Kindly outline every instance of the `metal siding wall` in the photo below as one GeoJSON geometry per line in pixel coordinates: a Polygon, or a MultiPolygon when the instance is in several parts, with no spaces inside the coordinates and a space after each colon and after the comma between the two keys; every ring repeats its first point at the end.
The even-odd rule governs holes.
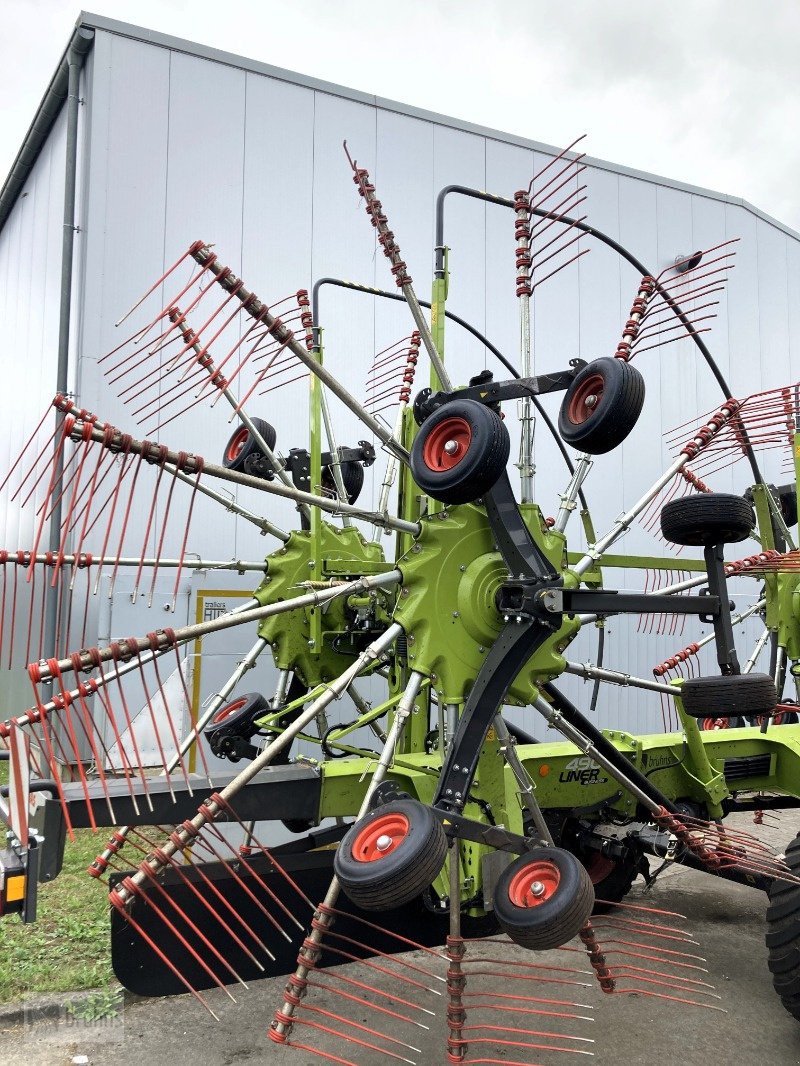
{"type": "MultiPolygon", "coordinates": [[[[548,158],[519,146],[98,31],[94,51],[81,336],[80,403],[128,429],[128,413],[101,378],[95,360],[126,335],[112,323],[194,239],[202,238],[269,303],[329,274],[393,290],[395,285],[351,180],[341,141],[372,175],[421,298],[430,297],[435,194],[446,184],[458,183],[511,197],[548,158]]],[[[792,294],[800,281],[800,243],[739,207],[639,178],[592,167],[586,172],[588,220],[625,244],[653,270],[660,271],[680,255],[741,233],[743,240],[708,343],[737,395],[780,383],[796,372],[800,325],[792,294]]],[[[597,458],[587,489],[598,533],[646,490],[668,460],[662,432],[719,404],[720,392],[693,346],[685,341],[636,359],[648,385],[644,414],[625,448],[597,458]]],[[[538,290],[534,305],[535,367],[548,372],[577,354],[586,360],[614,353],[640,277],[609,250],[586,239],[592,253],[538,290]]],[[[449,308],[486,332],[513,363],[518,364],[518,309],[514,289],[513,215],[509,210],[450,195],[445,209],[445,240],[452,252],[449,308]]],[[[411,319],[402,305],[325,287],[319,303],[327,363],[356,396],[364,397],[367,371],[374,353],[411,332],[411,319]]],[[[606,663],[648,677],[654,664],[704,631],[692,621],[670,638],[643,633],[636,618],[609,622],[606,663]]],[[[215,557],[258,558],[276,545],[210,503],[198,501],[191,550],[215,557]]],[[[250,411],[276,425],[280,450],[307,445],[307,383],[302,381],[250,401],[250,411]]],[[[220,406],[197,409],[159,434],[165,442],[217,459],[231,428],[220,406]]],[[[603,725],[633,729],[660,728],[659,699],[611,688],[604,689],[598,716],[603,725]]],[[[555,514],[568,474],[542,423],[537,424],[537,495],[545,515],[555,514]]],[[[1,276],[8,306],[20,307],[19,289],[31,284],[17,215],[0,237],[1,276]]],[[[461,384],[488,363],[483,347],[454,324],[447,323],[447,354],[454,381],[461,384]]],[[[296,515],[289,505],[247,490],[240,501],[291,529],[296,515]]],[[[331,410],[339,443],[353,445],[363,434],[356,419],[334,401],[331,410]]],[[[665,550],[655,537],[635,528],[622,540],[619,551],[656,554],[665,550]]],[[[247,588],[250,578],[195,574],[185,580],[193,588],[247,588]]],[[[714,478],[712,487],[741,492],[749,481],[742,463],[714,478]]],[[[571,646],[570,658],[594,659],[597,640],[592,629],[571,646]]],[[[609,586],[640,588],[642,571],[608,571],[609,586]]],[[[364,499],[376,499],[383,466],[382,455],[368,474],[364,499]]],[[[587,703],[589,690],[578,681],[564,680],[572,698],[587,703]]],[[[585,546],[577,514],[570,521],[570,547],[585,546]]],[[[507,405],[515,461],[517,412],[507,405]]],[[[772,454],[763,463],[773,479],[783,480],[772,454]]],[[[427,360],[421,358],[416,385],[427,385],[427,360]]],[[[559,397],[545,397],[546,408],[556,420],[559,397]]],[[[141,611],[141,631],[161,623],[141,611]]],[[[17,310],[14,337],[28,320],[17,310]]],[[[542,735],[530,711],[525,724],[542,735]]]]}
{"type": "MultiPolygon", "coordinates": [[[[0,437],[0,463],[4,477],[38,422],[55,390],[58,331],[66,133],[66,112],[62,111],[0,236],[0,349],[4,357],[3,431],[0,437]]],[[[40,581],[38,591],[25,584],[25,568],[9,564],[0,569],[0,593],[6,605],[0,623],[8,656],[8,632],[14,626],[14,658],[17,663],[28,639],[28,620],[33,613],[31,648],[38,648],[40,581]],[[15,612],[13,606],[15,584],[17,588],[15,612]]],[[[41,486],[23,512],[19,500],[11,500],[11,490],[0,491],[0,526],[3,546],[10,550],[28,550],[34,541],[34,513],[44,493],[41,486]]],[[[0,665],[0,717],[5,719],[30,703],[30,684],[23,668],[8,670],[6,657],[0,665]]],[[[43,448],[51,430],[43,428],[32,447],[43,448]]]]}

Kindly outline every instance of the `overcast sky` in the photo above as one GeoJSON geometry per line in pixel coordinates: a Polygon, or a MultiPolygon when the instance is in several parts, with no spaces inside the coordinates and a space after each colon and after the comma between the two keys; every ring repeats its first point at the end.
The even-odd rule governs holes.
{"type": "MultiPolygon", "coordinates": [[[[583,132],[591,155],[741,197],[794,228],[800,229],[798,182],[800,94],[800,2],[794,0],[676,0],[657,5],[627,0],[238,0],[230,4],[198,0],[99,0],[92,9],[104,15],[547,143],[564,145],[583,132]]],[[[0,175],[7,174],[80,11],[67,0],[3,0],[0,42],[0,175]]]]}

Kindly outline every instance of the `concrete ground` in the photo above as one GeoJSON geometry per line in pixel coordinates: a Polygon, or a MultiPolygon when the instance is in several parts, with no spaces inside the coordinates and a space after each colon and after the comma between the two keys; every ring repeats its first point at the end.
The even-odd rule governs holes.
{"type": "MultiPolygon", "coordinates": [[[[594,1007],[574,1012],[595,1016],[594,1022],[564,1022],[548,1017],[518,1019],[506,1024],[593,1037],[595,1044],[574,1045],[582,1050],[594,1048],[595,1058],[511,1047],[493,1050],[475,1044],[468,1058],[546,1064],[595,1062],[600,1066],[704,1066],[726,1062],[740,1066],[793,1066],[800,1063],[800,1024],[786,1012],[772,989],[764,945],[766,900],[763,894],[679,867],[668,871],[645,898],[637,888],[631,900],[684,914],[687,928],[698,941],[712,982],[726,1013],[675,1004],[644,996],[603,996],[590,976],[573,977],[587,986],[515,985],[512,974],[525,972],[521,963],[544,958],[514,949],[516,962],[505,977],[489,978],[492,990],[567,999],[594,1007]]],[[[236,1004],[220,992],[206,994],[221,1021],[217,1022],[190,997],[127,1001],[119,1015],[107,1022],[38,1018],[33,1010],[23,1020],[0,1007],[0,1062],[7,1066],[65,1066],[76,1063],[140,1066],[143,1062],[176,1066],[233,1066],[240,1063],[271,1061],[305,1065],[325,1061],[305,1051],[280,1047],[268,1040],[267,1029],[280,1000],[285,979],[270,979],[252,985],[249,991],[235,991],[236,1004]]],[[[414,1028],[411,1040],[418,1052],[390,1045],[407,1060],[423,1064],[445,1063],[444,999],[427,992],[423,1001],[439,1015],[425,1020],[430,1029],[414,1028]]],[[[363,1066],[397,1062],[383,1052],[351,1047],[298,1025],[294,1038],[363,1066]]],[[[345,1015],[360,1023],[367,1020],[366,1012],[331,992],[313,992],[307,1002],[345,1015]]],[[[355,965],[339,971],[397,992],[397,981],[355,965]]],[[[552,951],[547,963],[587,969],[584,954],[552,951]]],[[[778,830],[764,833],[784,843],[794,834],[794,821],[787,812],[778,830]]],[[[405,1040],[408,1034],[388,1017],[376,1027],[405,1040]]],[[[430,961],[419,951],[408,956],[424,966],[430,961]]],[[[499,950],[483,945],[484,954],[496,956],[499,950]]],[[[742,824],[752,829],[752,818],[742,824]]]]}

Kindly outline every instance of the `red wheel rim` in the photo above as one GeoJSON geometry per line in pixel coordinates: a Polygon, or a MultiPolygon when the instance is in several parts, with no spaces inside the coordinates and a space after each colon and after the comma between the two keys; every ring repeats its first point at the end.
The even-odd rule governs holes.
{"type": "Polygon", "coordinates": [[[233,714],[241,709],[245,705],[246,701],[244,698],[229,704],[221,708],[214,716],[212,720],[212,724],[217,724],[223,721],[233,714]]]}
{"type": "Polygon", "coordinates": [[[246,443],[249,436],[249,431],[246,427],[242,427],[231,439],[227,448],[226,457],[227,461],[234,461],[241,453],[246,443]]]}
{"type": "Polygon", "coordinates": [[[512,878],[508,891],[510,902],[515,906],[522,908],[532,908],[540,905],[550,899],[556,892],[561,879],[558,867],[548,860],[527,862],[512,878]]]}
{"type": "Polygon", "coordinates": [[[572,424],[577,425],[582,424],[592,417],[600,405],[604,392],[605,383],[602,374],[592,374],[578,386],[571,398],[568,406],[567,417],[572,424]]]}
{"type": "Polygon", "coordinates": [[[613,871],[616,865],[614,861],[608,857],[596,851],[586,864],[586,869],[591,881],[593,885],[597,885],[608,877],[613,871]]]}
{"type": "Polygon", "coordinates": [[[469,448],[472,438],[472,431],[470,425],[464,418],[453,416],[442,421],[428,434],[423,447],[423,461],[430,471],[449,471],[462,460],[469,448]]]}
{"type": "Polygon", "coordinates": [[[377,817],[359,831],[352,846],[352,856],[357,861],[366,863],[379,861],[397,849],[407,837],[410,827],[408,819],[405,815],[393,812],[377,817]]]}
{"type": "Polygon", "coordinates": [[[730,719],[727,717],[722,717],[712,718],[711,717],[703,719],[702,731],[712,731],[720,729],[726,729],[730,728],[730,719]]]}

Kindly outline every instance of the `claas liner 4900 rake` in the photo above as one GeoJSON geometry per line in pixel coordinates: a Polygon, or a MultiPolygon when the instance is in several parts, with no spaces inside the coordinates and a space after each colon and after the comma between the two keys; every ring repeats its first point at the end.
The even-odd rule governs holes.
{"type": "Polygon", "coordinates": [[[115,827],[88,873],[108,885],[118,975],[147,995],[189,990],[211,1009],[205,993],[268,974],[289,976],[268,1035],[340,1063],[358,1061],[364,1049],[412,1062],[416,1037],[440,1007],[449,1061],[537,1062],[592,1051],[580,1029],[587,984],[704,1009],[722,1009],[679,915],[623,901],[637,876],[679,863],[768,892],[771,964],[785,1007],[800,1017],[800,844],[780,856],[724,818],[731,812],[795,806],[800,790],[800,729],[784,684],[800,673],[796,488],[765,484],[758,462],[767,447],[798,456],[796,385],[734,399],[704,342],[734,254],[732,242],[693,255],[658,276],[585,220],[582,156],[571,145],[510,198],[450,185],[438,197],[432,303],[420,301],[368,172],[346,156],[398,293],[329,278],[269,305],[201,240],[193,244],[118,324],[131,334],[99,362],[140,432],[115,427],[67,396],[56,396],[3,483],[16,505],[35,509],[33,544],[1,553],[4,663],[27,663],[34,699],[0,729],[12,773],[0,806],[11,833],[2,858],[2,912],[35,919],[36,881],[57,875],[65,836],[80,828],[115,827]],[[584,488],[594,457],[612,451],[635,430],[646,394],[635,356],[681,338],[694,345],[721,387],[719,406],[667,435],[670,463],[656,482],[601,535],[595,532],[584,488]],[[519,372],[471,325],[448,311],[444,204],[450,194],[486,201],[510,212],[521,343],[519,372]],[[537,287],[584,255],[596,243],[632,264],[638,279],[616,351],[533,374],[531,300],[537,287]],[[173,608],[185,569],[202,565],[262,573],[250,599],[205,621],[86,647],[91,598],[133,573],[133,599],[153,600],[158,579],[174,571],[173,608]],[[324,364],[317,298],[322,284],[407,303],[412,319],[409,334],[375,354],[362,404],[324,364]],[[602,729],[558,685],[565,673],[598,685],[625,685],[662,702],[663,732],[644,736],[602,729]],[[208,498],[280,542],[264,562],[196,560],[191,521],[208,498]],[[234,672],[180,733],[178,707],[192,706],[192,649],[200,639],[233,627],[256,633],[234,672]],[[639,629],[671,640],[649,679],[602,665],[606,618],[639,615],[639,629]],[[278,452],[275,428],[247,411],[256,398],[304,378],[310,397],[310,447],[278,452]],[[161,442],[192,406],[225,401],[237,426],[219,463],[161,442]],[[547,519],[533,499],[535,417],[550,431],[568,472],[557,514],[547,519]],[[506,370],[453,384],[443,352],[447,318],[476,337],[506,370]],[[611,550],[635,522],[658,532],[665,545],[702,548],[702,559],[614,555],[611,550]],[[330,395],[361,421],[366,439],[345,448],[334,439],[330,395]],[[245,676],[269,647],[279,676],[275,693],[242,692],[245,676]],[[561,738],[539,743],[511,722],[507,707],[532,707],[561,738]],[[265,493],[295,502],[300,527],[287,533],[260,512],[265,493]],[[744,662],[734,647],[734,626],[751,615],[763,618],[763,633],[744,662]],[[502,408],[518,402],[520,493],[508,477],[511,439],[502,408]],[[714,472],[738,462],[749,471],[740,496],[711,490],[714,472]],[[598,633],[597,664],[570,661],[567,649],[584,626],[598,633]],[[614,567],[647,572],[640,593],[605,587],[614,567]],[[359,504],[365,472],[379,458],[377,506],[359,504]],[[756,590],[750,607],[735,613],[728,584],[740,580],[756,590]],[[587,549],[569,552],[565,530],[578,509],[587,549]],[[281,820],[298,839],[270,848],[268,821],[281,820]],[[687,615],[711,628],[683,647],[687,615]],[[346,696],[356,707],[350,718],[331,721],[328,713],[346,696]],[[556,427],[539,397],[563,393],[556,427]],[[55,606],[55,644],[45,648],[45,614],[55,606]],[[758,551],[738,557],[728,547],[753,537],[758,551]],[[381,699],[366,701],[356,679],[368,677],[381,699]],[[714,673],[700,667],[703,646],[717,652],[714,673]],[[318,758],[297,755],[297,740],[318,746],[318,758]],[[30,789],[48,797],[29,820],[30,789]],[[768,673],[754,671],[761,653],[771,656],[768,673]],[[430,366],[430,384],[415,381],[420,366],[430,366]],[[19,624],[23,594],[32,622],[19,624]]]}

